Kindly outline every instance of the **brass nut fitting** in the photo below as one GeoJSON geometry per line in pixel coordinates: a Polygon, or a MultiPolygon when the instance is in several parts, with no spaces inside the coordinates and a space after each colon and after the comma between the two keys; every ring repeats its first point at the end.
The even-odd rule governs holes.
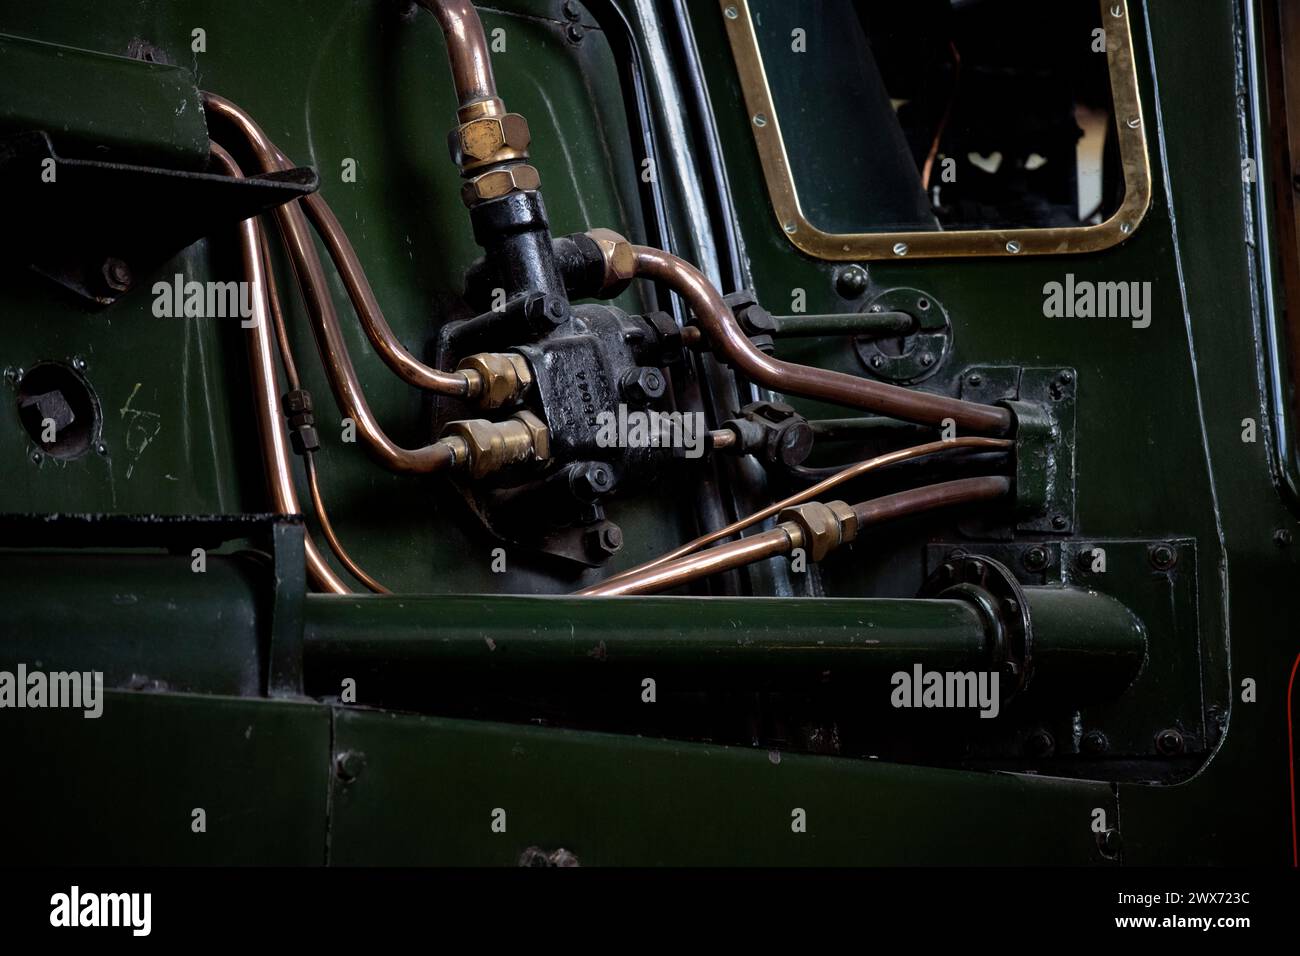
{"type": "Polygon", "coordinates": [[[524,409],[505,421],[493,422],[481,419],[456,421],[448,423],[440,440],[458,450],[463,445],[465,454],[463,463],[472,478],[481,478],[507,467],[528,462],[544,460],[549,457],[549,433],[544,423],[531,412],[524,409]]]}
{"type": "Polygon", "coordinates": [[[602,298],[613,298],[625,290],[636,275],[636,256],[632,243],[620,234],[605,228],[589,230],[586,235],[596,242],[604,259],[605,267],[604,282],[600,293],[602,298]]]}
{"type": "Polygon", "coordinates": [[[534,190],[540,188],[540,176],[535,168],[526,164],[517,164],[489,171],[466,181],[462,188],[462,198],[466,206],[473,206],[480,202],[502,197],[512,192],[534,190]]]}
{"type": "Polygon", "coordinates": [[[483,407],[491,409],[502,407],[523,397],[534,381],[531,370],[524,356],[513,353],[478,353],[462,360],[457,367],[458,372],[474,374],[480,382],[479,387],[472,397],[483,407]]]}
{"type": "Polygon", "coordinates": [[[466,173],[485,166],[506,161],[527,159],[531,138],[528,123],[522,115],[513,112],[498,116],[484,116],[463,123],[449,133],[449,151],[454,162],[466,173]]]}
{"type": "Polygon", "coordinates": [[[777,515],[778,522],[788,522],[797,526],[802,533],[802,541],[794,545],[803,547],[814,562],[822,560],[830,551],[853,540],[857,536],[858,526],[856,514],[851,506],[842,501],[834,501],[829,503],[810,502],[784,510],[777,515]]]}

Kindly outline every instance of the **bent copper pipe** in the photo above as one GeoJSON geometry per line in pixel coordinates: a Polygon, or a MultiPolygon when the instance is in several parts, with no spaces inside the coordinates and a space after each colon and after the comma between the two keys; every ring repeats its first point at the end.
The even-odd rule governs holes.
{"type": "MultiPolygon", "coordinates": [[[[622,580],[632,575],[695,552],[708,545],[731,536],[786,509],[812,500],[840,485],[887,466],[952,449],[970,448],[1009,449],[1013,443],[1005,439],[970,437],[932,442],[895,451],[854,464],[815,484],[726,526],[701,536],[657,558],[607,579],[595,587],[602,587],[622,580]]],[[[591,588],[576,594],[594,593],[591,588]]]]}
{"type": "Polygon", "coordinates": [[[498,98],[487,41],[478,13],[470,0],[418,0],[419,4],[434,13],[445,36],[453,80],[461,110],[498,98]]]}
{"type": "MultiPolygon", "coordinates": [[[[302,514],[292,475],[290,453],[278,411],[279,398],[266,295],[266,275],[263,269],[261,234],[256,219],[250,218],[240,223],[241,251],[245,276],[250,288],[254,324],[249,331],[249,353],[254,405],[262,448],[262,456],[273,506],[280,514],[302,514]]],[[[339,594],[352,592],[335,573],[317,549],[310,535],[306,535],[304,543],[306,566],[310,580],[317,589],[339,594]]],[[[242,177],[242,171],[226,151],[214,143],[210,151],[233,177],[242,177]]]]}
{"type": "Polygon", "coordinates": [[[758,350],[741,328],[720,294],[697,269],[673,254],[643,246],[634,246],[636,275],[668,285],[686,301],[715,348],[728,363],[755,383],[782,392],[860,408],[917,423],[937,425],[950,418],[961,429],[1003,435],[1012,429],[1011,413],[1006,409],[911,390],[837,372],[781,361],[758,350]]]}
{"type": "MultiPolygon", "coordinates": [[[[412,450],[397,445],[385,433],[371,411],[350,358],[340,324],[330,296],[324,269],[313,242],[305,215],[294,201],[277,207],[275,213],[311,316],[314,336],[331,388],[341,412],[355,423],[357,432],[373,456],[391,470],[401,473],[429,473],[442,470],[454,464],[454,455],[450,447],[439,443],[412,450]]],[[[234,104],[215,94],[204,93],[204,104],[210,112],[233,123],[246,138],[261,168],[269,173],[285,167],[283,157],[253,120],[234,104]]]]}
{"type": "MultiPolygon", "coordinates": [[[[472,397],[473,386],[464,373],[450,373],[429,367],[417,359],[405,348],[387,323],[359,260],[341,225],[324,199],[316,192],[302,199],[308,215],[334,261],[360,319],[367,337],[383,361],[400,377],[413,386],[456,397],[472,397]]],[[[264,171],[293,168],[292,162],[265,134],[251,116],[230,101],[218,95],[204,92],[205,108],[235,125],[248,140],[264,171]]]]}
{"type": "Polygon", "coordinates": [[[362,266],[343,228],[324,199],[316,192],[301,200],[312,223],[325,245],[342,279],[368,339],[386,365],[408,384],[440,394],[470,398],[477,389],[464,372],[449,373],[431,367],[416,359],[399,340],[386,320],[362,266]]]}
{"type": "MultiPolygon", "coordinates": [[[[614,596],[658,593],[722,571],[731,570],[753,562],[787,553],[794,547],[794,540],[784,528],[778,528],[644,570],[618,581],[606,583],[577,593],[592,596],[614,596]]],[[[892,519],[954,505],[994,499],[1007,495],[1011,487],[1010,479],[1003,477],[983,477],[957,480],[908,490],[855,505],[854,512],[860,529],[892,519]]]]}

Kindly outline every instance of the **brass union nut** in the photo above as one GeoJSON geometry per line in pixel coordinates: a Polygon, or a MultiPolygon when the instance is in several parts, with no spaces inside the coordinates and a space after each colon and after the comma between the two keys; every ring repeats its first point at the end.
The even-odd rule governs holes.
{"type": "Polygon", "coordinates": [[[497,116],[486,116],[468,121],[454,129],[449,136],[449,148],[453,161],[466,172],[487,164],[513,159],[526,159],[531,138],[528,123],[522,115],[513,113],[497,116]]]}
{"type": "Polygon", "coordinates": [[[858,530],[856,514],[851,507],[841,500],[828,503],[810,502],[783,510],[777,517],[778,522],[793,522],[804,532],[802,545],[813,561],[820,561],[833,549],[854,539],[858,530]]]}
{"type": "Polygon", "coordinates": [[[472,478],[480,478],[510,466],[527,462],[543,460],[549,457],[549,433],[544,423],[533,413],[523,410],[504,422],[493,422],[482,419],[454,421],[447,424],[440,440],[449,444],[463,443],[466,453],[465,465],[472,478]]]}
{"type": "Polygon", "coordinates": [[[517,422],[527,431],[532,451],[533,458],[539,461],[547,460],[550,456],[549,441],[549,431],[546,425],[539,417],[529,410],[522,410],[512,416],[512,420],[517,422]]]}
{"type": "Polygon", "coordinates": [[[467,206],[472,206],[480,202],[501,197],[516,191],[534,190],[540,187],[540,176],[535,168],[526,164],[518,164],[489,171],[466,181],[462,188],[462,198],[467,206]]]}
{"type": "Polygon", "coordinates": [[[476,397],[478,404],[485,408],[499,408],[521,398],[531,385],[533,380],[531,369],[523,356],[515,353],[478,353],[462,360],[457,367],[457,371],[471,371],[477,373],[481,385],[476,397]]]}
{"type": "Polygon", "coordinates": [[[636,256],[632,243],[620,234],[606,228],[599,228],[588,231],[587,236],[596,242],[601,251],[605,264],[605,277],[601,292],[602,298],[613,298],[626,289],[636,274],[636,256]]]}

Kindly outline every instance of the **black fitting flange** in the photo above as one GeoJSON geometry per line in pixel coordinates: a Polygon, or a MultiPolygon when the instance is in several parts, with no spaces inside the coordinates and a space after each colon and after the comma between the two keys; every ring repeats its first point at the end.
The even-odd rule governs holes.
{"type": "Polygon", "coordinates": [[[722,427],[730,430],[736,434],[739,447],[743,453],[755,455],[768,464],[792,467],[802,464],[811,452],[815,440],[811,425],[791,406],[777,402],[756,402],[741,408],[738,418],[724,422],[722,427]]]}

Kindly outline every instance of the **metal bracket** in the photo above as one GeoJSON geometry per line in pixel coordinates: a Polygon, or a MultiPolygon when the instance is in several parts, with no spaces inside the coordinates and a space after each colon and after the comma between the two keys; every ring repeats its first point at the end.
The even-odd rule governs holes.
{"type": "Polygon", "coordinates": [[[135,285],[137,280],[195,241],[317,190],[320,181],[314,169],[299,168],[245,178],[164,168],[65,158],[56,154],[48,133],[33,130],[0,141],[0,201],[9,213],[8,226],[0,241],[6,259],[37,271],[97,305],[109,305],[135,285]]]}
{"type": "Polygon", "coordinates": [[[960,397],[967,400],[1003,405],[1011,410],[1016,421],[1016,529],[1067,534],[1074,532],[1076,516],[1075,434],[1077,375],[1073,368],[974,367],[966,370],[961,377],[960,397]]]}

